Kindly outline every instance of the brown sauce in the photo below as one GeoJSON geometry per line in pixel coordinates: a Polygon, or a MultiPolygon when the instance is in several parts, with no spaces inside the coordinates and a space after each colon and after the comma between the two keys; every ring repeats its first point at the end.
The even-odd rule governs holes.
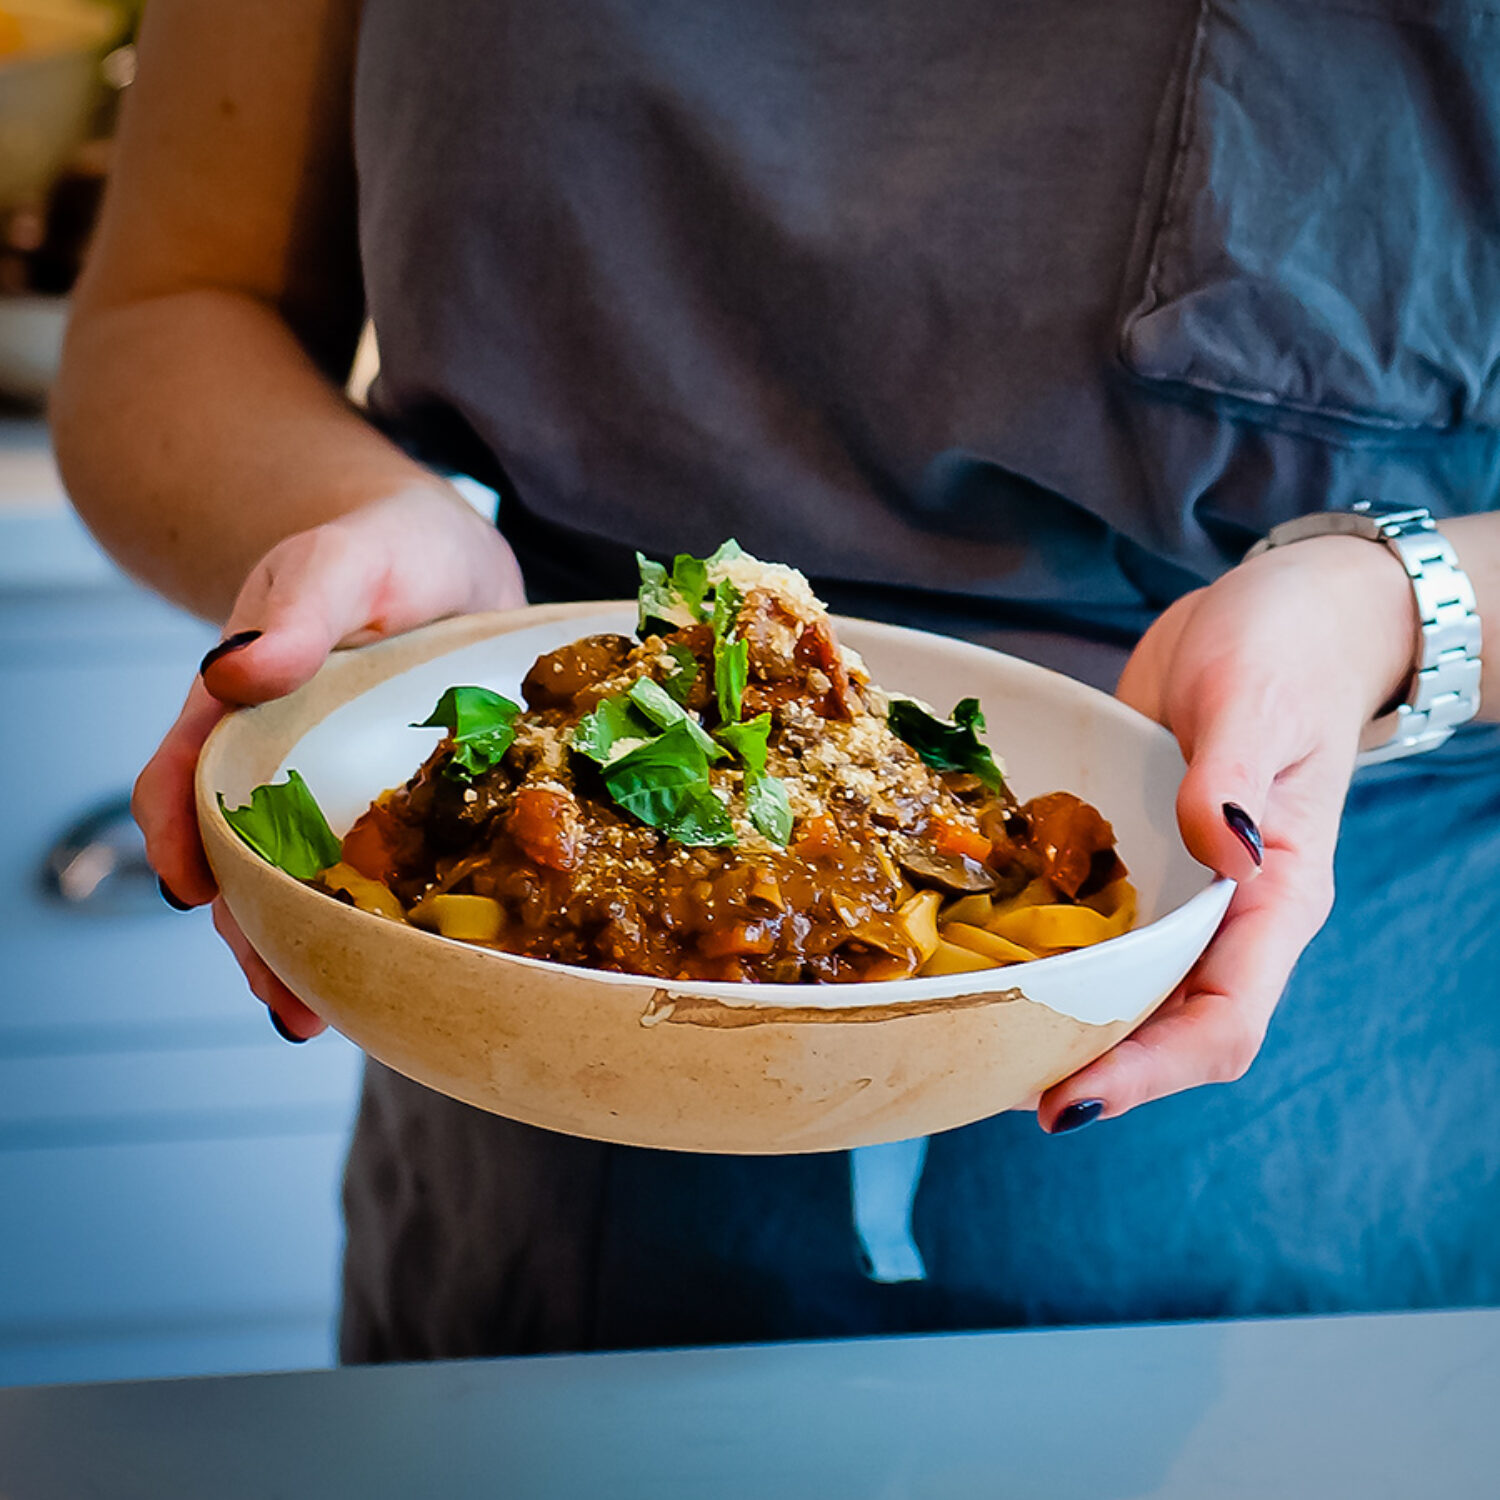
{"type": "MultiPolygon", "coordinates": [[[[1117,868],[1109,825],[1078,799],[1054,793],[1036,817],[959,776],[939,777],[886,727],[880,698],[842,656],[825,622],[803,625],[752,593],[742,617],[751,657],[744,713],[772,713],[771,764],[797,791],[792,841],[782,850],[743,827],[739,847],[685,847],[620,811],[605,793],[595,768],[566,749],[581,714],[637,676],[663,677],[674,664],[667,647],[687,648],[700,668],[686,705],[713,720],[711,636],[701,625],[638,644],[622,636],[591,637],[540,657],[522,685],[528,710],[505,760],[467,786],[445,773],[452,747],[446,740],[405,786],[387,794],[360,819],[344,840],[344,862],[389,886],[407,909],[437,893],[489,896],[503,909],[499,948],[569,964],[669,978],[802,983],[900,978],[916,973],[922,959],[897,911],[916,889],[1014,891],[1040,873],[1065,872],[1074,897],[1099,887],[1117,868]]],[[[724,771],[726,794],[732,799],[738,772],[724,771]]]]}

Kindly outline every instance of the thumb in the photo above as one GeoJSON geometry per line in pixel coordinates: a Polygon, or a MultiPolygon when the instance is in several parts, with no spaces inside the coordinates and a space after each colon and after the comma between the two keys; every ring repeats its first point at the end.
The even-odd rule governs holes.
{"type": "Polygon", "coordinates": [[[206,656],[201,670],[205,685],[222,703],[257,704],[289,693],[312,677],[335,646],[365,643],[452,614],[475,609],[517,607],[525,602],[519,571],[503,539],[456,495],[396,496],[278,543],[250,573],[227,623],[224,641],[206,656]]]}
{"type": "Polygon", "coordinates": [[[1176,731],[1187,767],[1177,795],[1176,810],[1184,843],[1196,860],[1223,875],[1242,882],[1254,879],[1262,868],[1265,846],[1261,823],[1274,781],[1306,752],[1290,729],[1288,715],[1269,692],[1243,686],[1229,687],[1223,678],[1196,698],[1190,720],[1176,731]]]}

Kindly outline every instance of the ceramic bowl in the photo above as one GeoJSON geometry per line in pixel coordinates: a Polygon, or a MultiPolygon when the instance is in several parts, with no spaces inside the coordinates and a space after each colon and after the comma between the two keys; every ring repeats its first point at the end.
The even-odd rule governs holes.
{"type": "Polygon", "coordinates": [[[1020,798],[1065,788],[1093,802],[1110,819],[1140,895],[1140,924],[1130,933],[1094,947],[993,971],[869,984],[791,986],[671,981],[575,968],[470,946],[363,913],[302,884],[258,858],[231,832],[216,805],[216,793],[240,806],[255,786],[298,768],[341,833],[381,790],[406,780],[440,735],[412,729],[449,684],[478,683],[518,697],[520,679],[538,654],[589,633],[633,629],[634,605],[584,603],[454,619],[376,645],[335,654],[314,679],[290,697],[231,714],[214,730],[199,764],[196,799],[206,847],[231,912],[276,973],[319,1014],[373,1057],[432,1088],[485,1109],[555,1131],[645,1146],[710,1152],[787,1153],[847,1148],[945,1130],[1017,1105],[1093,1059],[1138,1025],[1183,977],[1219,924],[1233,887],[1196,864],[1180,843],[1172,809],[1183,765],[1170,735],[1109,697],[1060,675],[964,642],[866,622],[839,621],[840,637],[864,656],[874,681],[947,709],[962,696],[980,697],[995,747],[1020,798]]]}

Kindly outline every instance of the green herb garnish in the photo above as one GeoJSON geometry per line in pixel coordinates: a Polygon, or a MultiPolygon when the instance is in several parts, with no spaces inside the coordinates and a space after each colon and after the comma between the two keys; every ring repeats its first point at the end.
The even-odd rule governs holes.
{"type": "Polygon", "coordinates": [[[692,652],[679,642],[667,646],[675,666],[661,683],[642,677],[624,694],[601,702],[575,729],[571,746],[600,765],[605,784],[616,804],[682,843],[731,845],[736,842],[733,825],[709,781],[709,765],[730,751],[744,764],[744,793],[749,820],[763,835],[784,846],[790,837],[792,819],[785,784],[765,773],[770,717],[765,713],[747,723],[740,721],[748,678],[748,642],[733,635],[743,597],[728,579],[711,576],[720,564],[745,554],[731,539],[705,559],[679,553],[670,569],[637,553],[640,576],[638,634],[710,623],[713,636],[713,685],[720,723],[712,738],[684,705],[700,669],[692,652]]]}
{"type": "Polygon", "coordinates": [[[453,754],[445,770],[456,779],[471,780],[499,763],[514,739],[514,720],[522,712],[519,705],[487,689],[473,686],[455,686],[446,690],[427,719],[411,726],[423,728],[439,727],[447,730],[454,743],[453,754]]]}
{"type": "Polygon", "coordinates": [[[715,738],[735,753],[743,763],[748,774],[758,776],[765,772],[771,718],[769,713],[763,713],[750,720],[723,725],[715,731],[715,738]]]}
{"type": "Polygon", "coordinates": [[[730,538],[705,559],[685,554],[676,555],[671,570],[637,552],[636,557],[641,581],[638,596],[638,633],[643,639],[656,625],[665,626],[667,631],[703,622],[709,617],[711,587],[708,574],[719,563],[744,555],[737,543],[730,538]]]}
{"type": "Polygon", "coordinates": [[[639,711],[663,731],[682,724],[709,760],[721,759],[726,754],[710,737],[697,720],[652,679],[643,677],[632,684],[626,695],[639,711]]]}
{"type": "Polygon", "coordinates": [[[253,850],[270,863],[299,879],[310,880],[341,859],[341,842],[334,834],[306,783],[296,770],[289,770],[286,783],[261,785],[253,790],[249,804],[231,810],[220,793],[218,800],[219,808],[232,829],[253,850]]]}
{"type": "Polygon", "coordinates": [[[893,731],[919,754],[922,760],[934,770],[965,772],[976,776],[990,791],[999,792],[1004,788],[1003,776],[990,751],[977,737],[985,728],[985,721],[977,698],[964,698],[954,708],[951,720],[940,720],[912,698],[891,697],[888,713],[888,722],[893,731]]]}
{"type": "Polygon", "coordinates": [[[767,753],[771,719],[770,713],[763,713],[750,720],[722,726],[714,732],[716,738],[735,752],[744,766],[744,783],[747,812],[753,825],[763,836],[784,847],[789,842],[793,821],[785,782],[766,773],[767,753]]]}
{"type": "Polygon", "coordinates": [[[613,801],[645,823],[685,845],[734,845],[737,839],[727,811],[710,786],[708,758],[684,721],[669,728],[654,739],[634,747],[603,766],[602,775],[613,801]]]}
{"type": "Polygon", "coordinates": [[[708,588],[706,560],[683,554],[676,557],[671,571],[637,553],[641,582],[638,598],[638,634],[644,638],[658,624],[672,630],[701,622],[704,617],[704,598],[708,588]]]}
{"type": "Polygon", "coordinates": [[[790,807],[786,785],[781,779],[764,774],[752,777],[747,774],[745,787],[747,810],[752,825],[767,839],[784,848],[789,842],[793,825],[793,815],[790,807]]]}
{"type": "Polygon", "coordinates": [[[709,762],[726,754],[691,716],[650,679],[640,679],[625,693],[604,700],[576,726],[571,741],[572,748],[597,763],[610,798],[641,821],[688,845],[733,845],[736,841],[732,824],[709,782],[709,762]]]}
{"type": "Polygon", "coordinates": [[[667,646],[666,650],[676,664],[674,669],[663,681],[662,686],[678,704],[685,704],[699,675],[699,664],[691,650],[683,644],[674,642],[667,646]]]}
{"type": "Polygon", "coordinates": [[[640,742],[654,737],[658,729],[623,693],[603,700],[575,726],[571,740],[573,748],[601,765],[626,752],[624,748],[616,749],[623,742],[640,742]]]}
{"type": "Polygon", "coordinates": [[[716,588],[712,618],[714,674],[715,690],[722,724],[732,724],[740,718],[743,694],[748,680],[748,644],[743,638],[735,639],[732,634],[743,599],[738,590],[726,580],[716,588]]]}

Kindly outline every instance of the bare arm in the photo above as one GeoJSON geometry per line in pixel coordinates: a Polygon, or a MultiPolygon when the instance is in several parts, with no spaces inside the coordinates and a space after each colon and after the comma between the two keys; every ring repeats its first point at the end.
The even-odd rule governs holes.
{"type": "Polygon", "coordinates": [[[200,614],[223,620],[251,569],[277,542],[377,500],[413,492],[457,514],[462,500],[368,425],[340,394],[362,316],[354,221],[354,180],[348,116],[358,0],[259,0],[254,6],[207,6],[192,0],[153,0],[142,30],[138,78],[125,115],[112,189],[76,304],[52,420],[62,469],[75,504],[108,551],[144,581],[200,614]]]}
{"type": "Polygon", "coordinates": [[[333,647],[409,628],[445,614],[524,603],[518,569],[502,538],[450,488],[380,436],[342,397],[361,316],[349,116],[358,0],[259,0],[243,7],[151,0],[104,219],[78,296],[52,419],[62,470],[77,508],[116,559],[157,590],[224,625],[229,638],[200,671],[179,717],[137,782],[133,805],[152,863],[177,906],[214,903],[216,923],[284,1035],[304,1038],[322,1027],[250,948],[221,900],[198,838],[192,779],[204,739],[229,704],[261,702],[306,682],[333,647]]]}

